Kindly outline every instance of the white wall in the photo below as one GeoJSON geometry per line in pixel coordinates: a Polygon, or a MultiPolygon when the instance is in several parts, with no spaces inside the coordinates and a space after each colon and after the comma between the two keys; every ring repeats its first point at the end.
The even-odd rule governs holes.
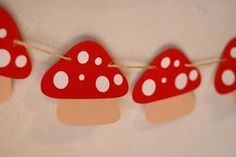
{"type": "MultiPolygon", "coordinates": [[[[111,125],[88,127],[75,127],[67,126],[58,122],[55,115],[57,101],[43,95],[40,90],[40,80],[45,71],[57,59],[30,49],[34,64],[33,71],[30,77],[24,80],[15,81],[13,95],[10,100],[0,105],[0,157],[24,157],[28,156],[41,157],[48,157],[61,156],[76,157],[80,156],[87,157],[127,157],[132,156],[141,157],[145,156],[152,157],[160,156],[165,157],[220,157],[224,156],[231,157],[236,156],[236,105],[230,95],[219,96],[214,90],[212,82],[216,65],[200,68],[203,79],[201,86],[195,92],[197,102],[194,112],[189,115],[178,120],[157,125],[153,125],[146,122],[142,106],[135,104],[132,100],[130,91],[123,99],[121,120],[111,125]]],[[[76,43],[83,39],[94,38],[98,40],[109,50],[111,55],[122,63],[148,63],[164,45],[176,45],[184,50],[191,60],[220,56],[223,48],[230,38],[236,35],[236,0],[198,0],[194,1],[184,0],[180,1],[170,0],[124,0],[116,1],[102,0],[98,1],[78,0],[65,1],[61,0],[1,0],[0,4],[10,11],[15,17],[26,41],[30,41],[50,47],[61,52],[65,51],[76,43]]],[[[142,70],[127,70],[126,74],[133,83],[142,70]]]]}

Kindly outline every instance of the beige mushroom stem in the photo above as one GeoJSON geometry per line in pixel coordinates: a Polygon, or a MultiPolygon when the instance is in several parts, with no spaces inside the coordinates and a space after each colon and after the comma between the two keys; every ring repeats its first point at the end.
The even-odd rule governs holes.
{"type": "Polygon", "coordinates": [[[188,114],[192,112],[194,108],[194,97],[192,93],[193,92],[190,92],[185,94],[177,96],[171,98],[158,101],[147,104],[145,104],[145,108],[146,118],[149,122],[154,123],[159,123],[165,121],[173,120],[188,114]]]}
{"type": "Polygon", "coordinates": [[[63,99],[59,100],[57,111],[57,116],[58,120],[65,124],[72,125],[98,125],[112,123],[116,121],[120,118],[120,105],[119,105],[121,100],[119,98],[115,99],[88,99],[90,100],[84,99],[63,99]]]}
{"type": "MultiPolygon", "coordinates": [[[[14,40],[14,42],[15,44],[23,46],[29,48],[35,49],[39,51],[56,57],[70,61],[71,59],[72,58],[68,57],[61,55],[60,54],[47,49],[41,46],[35,44],[29,43],[22,41],[18,40],[14,40]]],[[[211,65],[217,63],[219,63],[225,61],[225,59],[222,59],[214,58],[212,59],[208,59],[195,62],[191,64],[187,64],[184,66],[189,67],[193,67],[202,66],[211,65]]],[[[155,66],[143,65],[129,65],[113,64],[109,64],[108,67],[115,68],[113,67],[118,68],[135,69],[148,69],[159,68],[155,66]]]]}
{"type": "Polygon", "coordinates": [[[11,95],[12,91],[12,79],[7,77],[1,76],[0,77],[0,88],[1,86],[0,91],[0,102],[6,101],[11,95]]]}

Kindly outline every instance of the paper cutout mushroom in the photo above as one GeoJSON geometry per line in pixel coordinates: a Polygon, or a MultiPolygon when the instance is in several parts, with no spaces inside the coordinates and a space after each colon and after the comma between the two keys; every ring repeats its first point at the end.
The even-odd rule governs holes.
{"type": "Polygon", "coordinates": [[[85,41],[80,43],[79,43],[69,50],[65,55],[66,57],[70,57],[72,61],[61,59],[46,72],[42,80],[41,87],[43,93],[49,97],[58,98],[59,100],[57,111],[57,116],[60,121],[66,124],[73,125],[93,125],[111,123],[117,121],[120,116],[120,112],[119,108],[120,98],[128,92],[128,84],[126,79],[118,68],[111,68],[107,65],[114,62],[112,60],[105,49],[97,43],[92,41],[85,41]]]}
{"type": "Polygon", "coordinates": [[[199,71],[195,67],[189,66],[191,63],[183,53],[179,50],[175,48],[170,48],[165,50],[152,61],[151,66],[155,66],[156,68],[147,69],[137,82],[134,87],[132,96],[134,101],[145,105],[146,118],[149,122],[156,123],[164,121],[171,120],[184,115],[192,111],[194,107],[194,98],[192,92],[194,90],[200,85],[201,79],[199,71]]]}
{"type": "Polygon", "coordinates": [[[233,38],[226,46],[221,57],[222,61],[223,62],[220,62],[216,72],[215,81],[215,87],[216,91],[220,94],[226,94],[232,92],[235,100],[236,102],[236,91],[235,93],[236,85],[236,79],[235,81],[236,73],[236,38],[233,38]]]}
{"type": "Polygon", "coordinates": [[[8,12],[1,8],[0,9],[0,62],[0,87],[1,85],[0,92],[0,101],[3,101],[10,97],[12,90],[12,79],[21,79],[26,78],[30,74],[32,67],[31,61],[28,54],[26,50],[23,46],[15,45],[13,42],[15,39],[22,40],[21,36],[16,24],[11,16],[8,12]]]}

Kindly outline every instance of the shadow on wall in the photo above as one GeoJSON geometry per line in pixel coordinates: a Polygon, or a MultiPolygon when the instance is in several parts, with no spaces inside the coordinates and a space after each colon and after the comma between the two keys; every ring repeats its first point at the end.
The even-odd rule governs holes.
{"type": "Polygon", "coordinates": [[[202,83],[201,95],[199,99],[201,104],[206,103],[204,104],[210,105],[207,107],[209,107],[208,111],[211,116],[212,121],[215,122],[219,122],[224,120],[236,114],[236,102],[234,102],[232,93],[222,95],[222,94],[217,93],[216,89],[215,91],[214,79],[216,71],[216,67],[212,67],[214,68],[209,68],[206,72],[205,70],[203,74],[205,81],[206,82],[202,83]]]}
{"type": "Polygon", "coordinates": [[[90,126],[86,127],[82,126],[81,127],[77,126],[71,126],[61,123],[56,119],[56,115],[57,101],[53,101],[48,98],[43,98],[43,96],[39,98],[43,101],[39,101],[35,100],[35,103],[39,106],[34,108],[37,108],[37,111],[34,111],[35,113],[34,119],[32,119],[31,126],[31,136],[35,142],[43,144],[54,144],[73,143],[78,143],[83,141],[92,136],[93,133],[96,129],[96,127],[92,127],[90,126]]]}
{"type": "Polygon", "coordinates": [[[56,117],[57,99],[52,98],[48,97],[42,93],[40,87],[41,79],[44,74],[44,70],[50,67],[43,66],[43,67],[38,66],[37,68],[42,68],[43,70],[37,70],[41,72],[31,75],[32,79],[28,83],[28,88],[26,93],[30,93],[25,96],[30,98],[25,98],[26,102],[23,104],[28,111],[30,111],[29,115],[29,124],[31,129],[30,132],[30,136],[32,140],[38,143],[45,145],[57,144],[70,143],[79,143],[91,137],[96,129],[96,127],[87,126],[89,127],[81,126],[82,127],[76,126],[70,126],[59,122],[56,117]]]}
{"type": "Polygon", "coordinates": [[[51,118],[47,120],[44,118],[43,120],[44,115],[37,115],[35,119],[32,121],[36,122],[32,125],[31,136],[35,142],[43,144],[55,144],[55,145],[59,144],[78,143],[83,143],[83,141],[91,137],[93,133],[96,129],[96,127],[89,126],[87,127],[83,126],[79,127],[78,126],[72,127],[74,126],[68,126],[58,122],[56,119],[56,114],[54,113],[53,115],[49,117],[55,116],[55,118],[51,118]]]}

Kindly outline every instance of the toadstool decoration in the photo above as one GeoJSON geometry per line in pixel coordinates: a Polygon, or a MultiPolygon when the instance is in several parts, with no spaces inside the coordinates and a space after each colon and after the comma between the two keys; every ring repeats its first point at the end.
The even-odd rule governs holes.
{"type": "Polygon", "coordinates": [[[195,89],[199,86],[201,79],[199,71],[195,67],[187,66],[190,62],[184,54],[179,50],[175,48],[171,48],[164,51],[154,59],[150,65],[157,67],[155,68],[147,69],[135,85],[133,91],[133,99],[135,102],[145,104],[146,119],[150,122],[155,123],[159,122],[173,119],[179,117],[188,113],[192,111],[194,107],[194,98],[192,92],[195,89]]]}
{"type": "Polygon", "coordinates": [[[59,100],[57,111],[57,116],[60,121],[66,124],[73,125],[91,125],[111,123],[119,119],[120,115],[119,104],[119,98],[127,93],[128,89],[128,84],[126,79],[118,68],[111,68],[107,66],[113,62],[104,48],[97,43],[92,41],[85,41],[80,43],[79,43],[69,50],[65,55],[66,57],[70,57],[71,61],[61,59],[46,72],[42,80],[41,87],[43,93],[49,97],[58,98],[59,100]]]}
{"type": "Polygon", "coordinates": [[[236,38],[235,38],[230,41],[229,42],[226,46],[221,57],[222,61],[223,60],[219,65],[216,72],[215,81],[215,88],[218,93],[222,94],[226,94],[232,92],[235,100],[236,102],[236,91],[235,93],[236,85],[236,79],[235,81],[236,73],[236,38]]]}
{"type": "Polygon", "coordinates": [[[30,74],[32,67],[31,61],[25,47],[17,45],[14,44],[14,40],[22,40],[20,33],[17,27],[17,26],[12,18],[4,9],[0,8],[0,20],[1,18],[0,25],[0,87],[1,85],[0,94],[0,101],[3,101],[10,97],[12,90],[12,78],[17,79],[21,79],[25,78],[30,74]]]}

